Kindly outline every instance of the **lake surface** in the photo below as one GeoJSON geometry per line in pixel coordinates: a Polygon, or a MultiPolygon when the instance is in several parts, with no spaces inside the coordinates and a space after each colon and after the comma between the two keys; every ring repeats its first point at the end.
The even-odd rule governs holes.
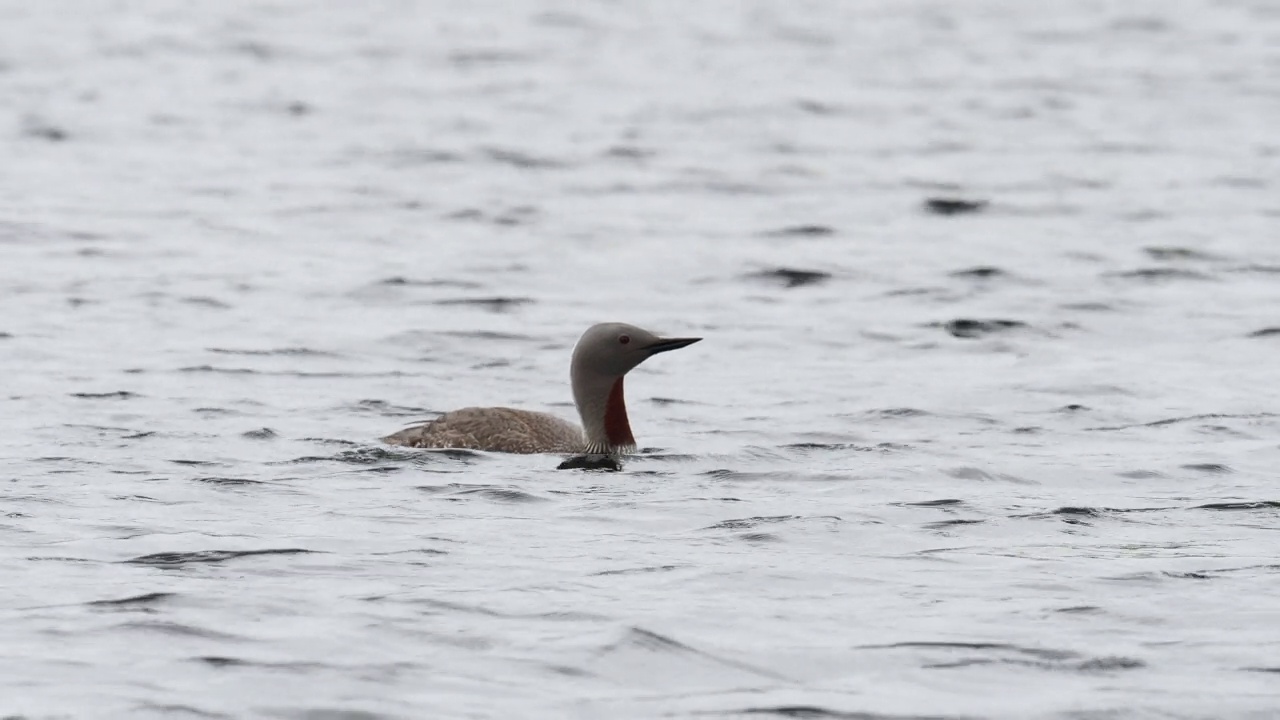
{"type": "Polygon", "coordinates": [[[1271,0],[702,3],[103,2],[9,3],[0,42],[0,429],[0,715],[21,718],[273,718],[327,720],[442,718],[1055,718],[1271,718],[1280,712],[1280,11],[1271,0]],[[392,449],[377,438],[460,405],[507,405],[574,416],[567,383],[569,351],[585,326],[614,319],[705,341],[641,365],[627,381],[632,425],[643,451],[617,473],[555,470],[560,457],[392,449]]]}

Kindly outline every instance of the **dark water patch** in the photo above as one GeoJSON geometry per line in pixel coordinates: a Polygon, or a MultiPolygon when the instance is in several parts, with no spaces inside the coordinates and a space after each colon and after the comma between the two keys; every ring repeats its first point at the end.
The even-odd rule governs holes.
{"type": "Polygon", "coordinates": [[[558,470],[570,470],[574,469],[598,471],[621,471],[623,466],[619,458],[611,455],[599,454],[585,454],[569,457],[556,466],[558,470]]]}
{"type": "Polygon", "coordinates": [[[983,280],[1011,278],[1011,274],[1000,268],[992,266],[977,266],[971,268],[954,271],[948,274],[952,277],[983,280]]]}
{"type": "Polygon", "coordinates": [[[889,419],[912,418],[930,416],[931,413],[919,409],[907,407],[895,407],[893,408],[878,408],[865,411],[863,415],[871,419],[889,419]]]}
{"type": "Polygon", "coordinates": [[[201,467],[203,466],[214,467],[223,465],[223,463],[213,461],[209,461],[185,459],[172,459],[167,462],[180,465],[201,467]]]}
{"type": "Polygon", "coordinates": [[[1280,501],[1264,500],[1258,501],[1223,502],[1215,503],[1210,503],[1196,506],[1192,509],[1216,510],[1221,511],[1247,511],[1269,509],[1280,509],[1280,501]]]}
{"type": "Polygon", "coordinates": [[[1100,508],[1084,507],[1072,507],[1061,507],[1055,510],[1051,511],[1051,515],[1074,516],[1081,516],[1094,518],[1106,515],[1108,511],[1100,508]]]}
{"type": "Polygon", "coordinates": [[[120,400],[137,398],[142,396],[136,393],[121,390],[123,391],[115,391],[96,393],[83,392],[77,393],[70,393],[70,396],[83,399],[118,399],[120,400]]]}
{"type": "Polygon", "coordinates": [[[796,100],[795,106],[801,110],[816,115],[833,115],[844,111],[840,106],[831,103],[809,99],[796,100]]]}
{"type": "Polygon", "coordinates": [[[997,664],[1030,667],[1056,671],[1093,672],[1107,672],[1145,668],[1145,663],[1138,659],[1114,656],[1084,657],[1073,651],[1024,647],[999,643],[912,642],[878,646],[863,646],[859,649],[905,649],[942,651],[949,653],[962,653],[968,656],[953,660],[923,663],[922,667],[930,669],[945,669],[997,664]]]}
{"type": "MultiPolygon", "coordinates": [[[[761,471],[757,472],[747,471],[739,471],[722,468],[699,473],[700,475],[716,479],[733,481],[752,482],[809,482],[840,483],[847,482],[853,479],[850,475],[840,472],[792,471],[775,472],[761,471]]],[[[771,453],[769,457],[778,457],[771,453]]]]}
{"type": "MultiPolygon", "coordinates": [[[[526,613],[516,612],[503,612],[479,605],[441,600],[433,598],[409,599],[411,605],[429,607],[429,614],[448,613],[464,613],[497,618],[547,620],[572,622],[586,620],[604,620],[605,616],[590,612],[560,611],[526,613]]],[[[376,599],[385,599],[385,596],[376,599]]]]}
{"type": "Polygon", "coordinates": [[[1139,669],[1146,667],[1146,663],[1139,659],[1120,656],[1106,656],[1104,657],[1090,658],[1072,665],[1069,669],[1081,672],[1106,672],[1139,669]]]}
{"type": "Polygon", "coordinates": [[[459,448],[426,448],[420,449],[410,457],[415,458],[420,459],[424,456],[429,457],[439,457],[454,460],[469,460],[480,459],[485,457],[483,453],[471,450],[459,448]]]}
{"type": "Polygon", "coordinates": [[[355,411],[370,413],[386,417],[418,417],[435,412],[424,407],[399,405],[378,399],[364,399],[346,406],[355,411]]]}
{"type": "Polygon", "coordinates": [[[987,520],[979,519],[953,519],[926,523],[921,527],[934,530],[941,530],[956,526],[971,525],[985,523],[987,520]]]}
{"type": "Polygon", "coordinates": [[[779,516],[762,516],[738,519],[726,520],[704,528],[706,530],[729,529],[746,529],[753,528],[762,524],[771,524],[801,519],[801,516],[793,515],[783,515],[779,516]]]}
{"type": "Polygon", "coordinates": [[[560,169],[568,166],[566,162],[548,157],[541,157],[520,151],[500,148],[486,148],[482,151],[490,160],[521,169],[530,170],[543,170],[560,169]]]}
{"type": "Polygon", "coordinates": [[[1177,579],[1184,579],[1207,580],[1214,579],[1214,576],[1207,573],[1190,571],[1186,572],[1174,572],[1166,571],[1161,573],[1164,576],[1177,579]]]}
{"type": "Polygon", "coordinates": [[[241,637],[233,634],[186,624],[169,621],[138,620],[124,623],[118,626],[122,629],[143,630],[173,636],[220,640],[241,640],[241,637]]]}
{"type": "Polygon", "coordinates": [[[1186,280],[1205,281],[1213,278],[1209,275],[1198,271],[1181,268],[1157,267],[1159,268],[1142,268],[1134,270],[1104,273],[1104,276],[1153,283],[1186,280]]]}
{"type": "Polygon", "coordinates": [[[949,498],[911,502],[904,502],[890,503],[891,505],[903,507],[907,506],[918,507],[953,507],[966,504],[962,500],[949,498]]]}
{"type": "Polygon", "coordinates": [[[180,567],[189,564],[212,564],[245,557],[272,555],[291,555],[315,553],[319,551],[297,548],[270,549],[237,551],[210,551],[170,552],[156,553],[137,557],[120,562],[127,564],[144,565],[162,567],[180,567]]]}
{"type": "MultiPolygon", "coordinates": [[[[201,718],[230,719],[234,716],[218,712],[204,710],[193,706],[171,703],[164,703],[142,702],[137,706],[139,710],[153,712],[163,718],[176,718],[186,716],[201,718]]],[[[21,718],[12,718],[7,720],[21,720],[21,718]]]]}
{"type": "Polygon", "coordinates": [[[264,427],[258,429],[247,431],[241,434],[243,438],[258,440],[270,440],[278,437],[278,433],[274,430],[268,427],[264,427]]]}
{"type": "MultiPolygon", "coordinates": [[[[951,289],[944,287],[907,287],[890,290],[883,293],[884,297],[914,297],[935,296],[944,299],[950,300],[957,297],[951,289]]],[[[888,339],[893,339],[891,335],[888,339]]]]}
{"type": "Polygon", "coordinates": [[[352,465],[373,466],[389,462],[423,466],[436,464],[439,459],[464,460],[473,460],[484,456],[479,452],[464,449],[444,448],[418,448],[408,449],[395,446],[362,446],[353,449],[341,451],[330,456],[306,456],[276,464],[307,464],[325,462],[335,462],[352,465]]]}
{"type": "Polygon", "coordinates": [[[776,480],[780,477],[778,473],[766,472],[759,471],[755,472],[734,470],[726,468],[718,468],[700,473],[700,475],[716,479],[725,480],[760,481],[765,481],[776,480]]]}
{"type": "Polygon", "coordinates": [[[649,398],[649,402],[658,406],[681,405],[701,405],[704,403],[685,399],[662,397],[654,397],[649,398]]]}
{"type": "Polygon", "coordinates": [[[1166,506],[1160,507],[1114,508],[1082,506],[1065,506],[1046,512],[1038,512],[1026,514],[1014,514],[1008,517],[1013,518],[1028,518],[1032,519],[1058,517],[1069,521],[1087,518],[1092,519],[1112,518],[1116,516],[1132,513],[1139,513],[1178,510],[1182,508],[1166,506]]]}
{"type": "Polygon", "coordinates": [[[1230,467],[1222,464],[1212,463],[1197,463],[1195,464],[1185,464],[1181,466],[1184,469],[1191,470],[1208,474],[1229,474],[1235,472],[1230,467]]]}
{"type": "Polygon", "coordinates": [[[15,336],[11,333],[7,332],[0,332],[0,340],[7,339],[11,339],[15,336]]]}
{"type": "Polygon", "coordinates": [[[256,664],[249,661],[237,658],[218,656],[206,656],[193,658],[191,659],[214,667],[234,667],[247,666],[256,664]]]}
{"type": "MultiPolygon", "coordinates": [[[[138,431],[132,428],[112,426],[107,426],[88,424],[80,424],[68,423],[61,426],[65,428],[76,429],[83,429],[95,431],[101,434],[112,434],[116,435],[121,439],[126,439],[144,437],[155,433],[151,431],[138,431]]],[[[68,460],[71,458],[40,458],[37,460],[68,460]]]]}
{"type": "Polygon", "coordinates": [[[412,548],[414,549],[380,552],[373,552],[369,555],[376,556],[416,555],[428,555],[432,556],[449,555],[448,551],[431,548],[412,548]]]}
{"type": "Polygon", "coordinates": [[[531,206],[519,206],[508,208],[499,213],[493,214],[490,218],[490,222],[496,225],[503,226],[507,226],[526,225],[535,220],[538,213],[538,209],[531,206]]]}
{"type": "Polygon", "coordinates": [[[798,720],[969,720],[964,716],[886,714],[874,712],[834,710],[820,706],[806,705],[782,705],[778,706],[749,707],[737,710],[709,711],[699,714],[732,716],[747,715],[773,716],[798,720]]]}
{"type": "Polygon", "coordinates": [[[649,159],[657,155],[657,151],[647,148],[643,148],[631,145],[616,145],[606,149],[604,153],[605,157],[636,161],[649,159]]]}
{"type": "Polygon", "coordinates": [[[526,297],[500,297],[464,298],[455,298],[432,301],[432,304],[440,306],[451,306],[474,307],[497,313],[507,312],[525,305],[533,304],[536,300],[526,297]]]}
{"type": "Polygon", "coordinates": [[[456,490],[451,494],[457,496],[474,496],[498,502],[515,504],[549,502],[548,498],[538,496],[515,488],[492,486],[471,487],[467,486],[454,486],[456,490]]]}
{"type": "Polygon", "coordinates": [[[1072,310],[1092,312],[1105,312],[1114,311],[1118,308],[1110,304],[1103,302],[1082,302],[1078,303],[1064,303],[1060,307],[1067,310],[1072,310]]]}
{"type": "Polygon", "coordinates": [[[231,308],[231,305],[215,298],[204,296],[186,296],[179,299],[183,303],[196,306],[222,310],[231,308]]]}
{"type": "Polygon", "coordinates": [[[1071,606],[1054,609],[1054,612],[1069,614],[1090,614],[1102,612],[1102,608],[1098,606],[1083,605],[1081,606],[1071,606]]]}
{"type": "Polygon", "coordinates": [[[174,465],[185,465],[192,466],[192,468],[220,468],[224,465],[223,462],[217,462],[210,460],[193,460],[180,459],[176,460],[168,460],[168,462],[173,462],[174,465]]]}
{"type": "Polygon", "coordinates": [[[744,277],[750,279],[778,283],[788,289],[818,284],[824,282],[832,277],[831,273],[815,270],[808,270],[782,267],[749,274],[744,277]]]}
{"type": "Polygon", "coordinates": [[[1248,334],[1247,337],[1254,338],[1280,336],[1280,327],[1269,327],[1254,331],[1248,334]]]}
{"type": "Polygon", "coordinates": [[[29,556],[24,559],[34,562],[62,562],[82,564],[97,562],[87,558],[81,558],[66,556],[29,556]]]}
{"type": "Polygon", "coordinates": [[[865,446],[849,443],[800,442],[785,444],[778,447],[783,450],[806,452],[868,452],[889,450],[886,443],[879,446],[865,446]]]}
{"type": "Polygon", "coordinates": [[[302,347],[290,347],[262,350],[218,348],[217,347],[205,348],[210,352],[220,354],[246,356],[276,356],[299,357],[341,357],[336,353],[302,347]]]}
{"type": "Polygon", "coordinates": [[[1209,420],[1235,419],[1254,420],[1280,417],[1280,414],[1268,412],[1259,412],[1261,413],[1233,414],[1209,413],[1163,419],[1149,422],[1115,426],[1108,426],[1089,428],[1084,429],[1088,431],[1110,431],[1149,427],[1161,427],[1196,421],[1209,420]]]}
{"type": "Polygon", "coordinates": [[[836,233],[834,228],[828,226],[815,224],[813,225],[798,225],[779,228],[763,232],[761,236],[775,238],[806,238],[829,237],[836,233]]]}
{"type": "Polygon", "coordinates": [[[308,437],[301,439],[305,442],[309,442],[324,445],[333,445],[349,447],[359,447],[361,443],[354,441],[345,439],[323,438],[308,437]]]}
{"type": "MultiPolygon", "coordinates": [[[[153,497],[137,494],[129,495],[114,495],[110,498],[118,501],[154,503],[164,505],[176,505],[185,504],[189,501],[163,501],[153,497]]],[[[149,478],[148,481],[158,481],[163,480],[162,478],[149,478]]]]}
{"type": "Polygon", "coordinates": [[[89,601],[83,604],[90,606],[99,607],[125,608],[140,607],[148,607],[177,596],[177,593],[165,592],[152,592],[123,598],[89,601]]]}
{"type": "Polygon", "coordinates": [[[964,339],[973,339],[993,334],[1005,333],[1011,331],[1026,328],[1027,324],[1020,321],[1001,319],[977,319],[961,318],[942,323],[930,323],[927,327],[940,327],[953,336],[964,339]]]}
{"type": "Polygon", "coordinates": [[[930,197],[923,200],[923,208],[928,213],[946,216],[977,213],[983,211],[988,205],[988,201],[980,199],[968,199],[956,197],[930,197]]]}
{"type": "Polygon", "coordinates": [[[761,543],[772,542],[779,542],[783,539],[776,534],[764,532],[755,532],[753,533],[745,533],[738,536],[739,539],[749,542],[761,543]]]}
{"type": "Polygon", "coordinates": [[[124,435],[121,439],[142,439],[153,436],[157,434],[155,431],[140,431],[142,432],[133,433],[128,435],[124,435]]]}
{"type": "Polygon", "coordinates": [[[52,143],[61,143],[70,139],[71,135],[66,129],[60,126],[49,123],[36,121],[30,121],[23,130],[22,134],[26,137],[52,143]]]}
{"type": "Polygon", "coordinates": [[[246,368],[224,368],[205,364],[203,365],[187,366],[179,368],[177,372],[192,373],[211,373],[234,374],[248,375],[249,374],[258,374],[257,370],[246,368]]]}
{"type": "Polygon", "coordinates": [[[1090,408],[1081,404],[1076,404],[1072,403],[1061,407],[1056,410],[1056,412],[1067,413],[1073,413],[1090,410],[1090,408]]]}
{"type": "Polygon", "coordinates": [[[1280,666],[1273,667],[1247,667],[1241,668],[1242,671],[1249,672],[1272,673],[1280,673],[1280,666]]]}
{"type": "Polygon", "coordinates": [[[645,574],[660,572],[668,572],[684,566],[678,565],[664,565],[660,566],[651,566],[601,571],[589,574],[592,576],[607,576],[622,575],[645,574]]]}
{"type": "Polygon", "coordinates": [[[264,481],[245,478],[221,477],[201,477],[193,478],[194,481],[207,484],[221,486],[267,485],[268,483],[264,481]]]}
{"type": "Polygon", "coordinates": [[[465,208],[448,213],[443,218],[450,220],[475,221],[480,221],[484,220],[486,216],[484,212],[475,208],[465,208]]]}
{"type": "Polygon", "coordinates": [[[527,224],[534,219],[538,213],[536,208],[529,206],[517,206],[497,212],[487,212],[473,208],[467,208],[449,213],[443,217],[449,220],[487,222],[501,226],[511,226],[527,224]]]}
{"type": "Polygon", "coordinates": [[[1265,265],[1251,264],[1243,266],[1231,268],[1229,272],[1264,274],[1280,274],[1280,265],[1265,265]]]}
{"type": "Polygon", "coordinates": [[[1196,432],[1212,435],[1217,435],[1226,436],[1234,438],[1253,439],[1258,439],[1253,435],[1225,425],[1218,425],[1206,424],[1196,428],[1196,432]]]}
{"type": "Polygon", "coordinates": [[[214,668],[248,668],[302,672],[309,672],[332,667],[323,663],[317,662],[274,662],[254,660],[227,656],[198,656],[188,659],[214,668]]]}
{"type": "Polygon", "coordinates": [[[308,708],[299,710],[291,709],[284,709],[273,712],[272,716],[288,720],[401,720],[402,716],[392,716],[374,712],[341,708],[308,708]]]}
{"type": "Polygon", "coordinates": [[[598,655],[602,656],[634,650],[677,656],[693,657],[774,680],[789,681],[786,677],[762,668],[758,668],[743,662],[723,657],[698,649],[667,636],[637,627],[632,627],[620,640],[601,649],[598,655]]]}
{"type": "Polygon", "coordinates": [[[1185,247],[1164,246],[1143,247],[1144,252],[1151,258],[1162,261],[1216,261],[1226,259],[1222,257],[1185,247]]]}
{"type": "Polygon", "coordinates": [[[412,279],[401,276],[394,276],[377,281],[375,285],[394,287],[412,286],[417,287],[438,287],[460,289],[477,289],[483,286],[477,282],[449,279],[412,279]]]}
{"type": "Polygon", "coordinates": [[[245,414],[243,411],[229,408],[213,407],[199,407],[191,411],[208,417],[215,416],[241,416],[245,414]]]}
{"type": "Polygon", "coordinates": [[[1048,660],[1065,660],[1078,657],[1077,653],[1064,650],[1025,647],[1004,643],[937,641],[906,641],[896,643],[855,646],[855,649],[870,650],[889,650],[898,649],[960,651],[984,651],[1005,652],[1048,660]]]}

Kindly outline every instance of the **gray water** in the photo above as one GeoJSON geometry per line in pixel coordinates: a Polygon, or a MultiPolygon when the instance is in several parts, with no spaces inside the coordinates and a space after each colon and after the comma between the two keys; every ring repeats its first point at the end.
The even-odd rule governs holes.
{"type": "Polygon", "coordinates": [[[1280,8],[1272,0],[865,2],[75,2],[5,3],[0,31],[0,461],[0,715],[27,718],[1051,718],[1262,718],[1280,715],[1280,237],[1280,8]],[[618,473],[555,471],[559,457],[390,449],[378,437],[459,405],[510,405],[571,416],[567,354],[584,327],[605,319],[706,340],[642,365],[627,382],[633,427],[644,451],[618,473]],[[937,214],[928,199],[988,201],[974,213],[937,214]]]}

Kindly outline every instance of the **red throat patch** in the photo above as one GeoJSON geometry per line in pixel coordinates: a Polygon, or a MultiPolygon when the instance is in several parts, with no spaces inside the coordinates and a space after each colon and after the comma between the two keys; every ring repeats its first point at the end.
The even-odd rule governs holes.
{"type": "Polygon", "coordinates": [[[611,447],[634,446],[635,442],[629,423],[625,405],[623,387],[623,378],[618,378],[613,385],[607,400],[604,418],[605,432],[609,443],[611,447]]]}

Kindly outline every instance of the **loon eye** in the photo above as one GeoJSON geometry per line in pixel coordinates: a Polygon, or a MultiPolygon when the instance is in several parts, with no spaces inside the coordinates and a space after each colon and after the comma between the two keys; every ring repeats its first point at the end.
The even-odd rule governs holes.
{"type": "Polygon", "coordinates": [[[631,339],[628,335],[624,334],[619,336],[618,340],[620,344],[625,345],[629,343],[631,339]]]}

